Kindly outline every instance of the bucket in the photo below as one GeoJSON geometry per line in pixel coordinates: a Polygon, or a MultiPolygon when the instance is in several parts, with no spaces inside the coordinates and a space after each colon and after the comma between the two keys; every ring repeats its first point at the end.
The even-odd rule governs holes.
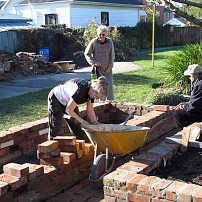
{"type": "Polygon", "coordinates": [[[48,62],[50,58],[49,55],[49,49],[47,48],[40,48],[39,50],[39,54],[43,55],[47,58],[48,62]]]}

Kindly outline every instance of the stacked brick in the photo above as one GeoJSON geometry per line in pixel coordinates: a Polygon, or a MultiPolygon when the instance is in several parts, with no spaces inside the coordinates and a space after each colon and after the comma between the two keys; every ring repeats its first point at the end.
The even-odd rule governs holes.
{"type": "Polygon", "coordinates": [[[24,52],[19,52],[14,56],[6,54],[0,54],[0,80],[7,80],[13,78],[17,72],[21,73],[25,76],[34,75],[38,75],[50,73],[56,73],[60,71],[60,67],[56,64],[52,63],[47,60],[45,56],[41,55],[38,55],[34,53],[24,52]]]}
{"type": "Polygon", "coordinates": [[[54,195],[59,192],[60,192],[63,187],[68,188],[73,185],[79,182],[82,178],[86,178],[89,174],[89,173],[94,155],[94,148],[92,144],[85,145],[85,141],[81,140],[77,141],[75,137],[65,136],[58,136],[53,140],[44,142],[38,145],[37,150],[37,156],[40,160],[40,165],[25,163],[24,164],[10,163],[3,166],[3,172],[0,176],[0,201],[39,201],[47,198],[54,195]],[[14,194],[20,192],[18,191],[23,188],[27,191],[20,194],[14,194]],[[73,145],[75,149],[71,149],[73,145]],[[67,150],[73,152],[66,152],[67,150]],[[79,176],[81,172],[82,176],[79,176]],[[82,161],[78,160],[82,159],[82,161]]]}
{"type": "Polygon", "coordinates": [[[40,74],[55,73],[58,69],[59,68],[56,64],[52,63],[50,63],[44,55],[36,55],[35,53],[19,52],[15,54],[17,55],[18,61],[18,69],[26,76],[32,75],[35,74],[40,74]]]}

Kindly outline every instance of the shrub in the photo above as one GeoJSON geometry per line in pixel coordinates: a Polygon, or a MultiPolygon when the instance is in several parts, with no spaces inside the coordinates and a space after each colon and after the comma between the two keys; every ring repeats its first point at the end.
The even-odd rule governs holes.
{"type": "Polygon", "coordinates": [[[185,48],[174,56],[169,58],[167,61],[168,65],[167,67],[168,77],[167,77],[165,82],[166,86],[169,86],[170,85],[187,92],[191,91],[190,90],[190,81],[188,77],[184,76],[184,72],[190,64],[197,64],[202,65],[202,43],[198,44],[196,44],[186,45],[185,48]]]}
{"type": "Polygon", "coordinates": [[[162,88],[158,88],[160,89],[154,89],[150,95],[147,99],[147,103],[153,104],[153,105],[157,104],[162,105],[166,105],[175,106],[181,102],[185,102],[189,99],[178,92],[173,91],[173,89],[168,89],[166,90],[162,88]]]}

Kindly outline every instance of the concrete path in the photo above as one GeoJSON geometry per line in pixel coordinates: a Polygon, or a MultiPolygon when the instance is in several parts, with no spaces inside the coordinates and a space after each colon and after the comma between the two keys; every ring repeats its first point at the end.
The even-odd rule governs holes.
{"type": "MultiPolygon", "coordinates": [[[[43,75],[33,76],[25,78],[18,80],[4,81],[0,81],[0,99],[9,98],[31,92],[37,91],[44,88],[51,88],[67,80],[74,78],[80,78],[89,79],[92,67],[87,67],[83,68],[76,69],[73,73],[53,74],[43,75]]],[[[114,74],[124,72],[135,70],[140,67],[130,62],[115,62],[114,66],[113,71],[114,74]]]]}

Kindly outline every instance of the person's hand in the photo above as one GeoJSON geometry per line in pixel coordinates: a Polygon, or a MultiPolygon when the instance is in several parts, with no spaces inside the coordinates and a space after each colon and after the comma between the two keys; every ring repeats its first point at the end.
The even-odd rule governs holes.
{"type": "Polygon", "coordinates": [[[182,103],[178,104],[175,108],[175,110],[179,110],[184,108],[184,104],[186,103],[182,103]]]}
{"type": "Polygon", "coordinates": [[[111,71],[110,67],[109,69],[108,67],[105,71],[105,74],[109,74],[111,71]]]}
{"type": "Polygon", "coordinates": [[[97,67],[101,67],[102,66],[100,62],[96,62],[94,65],[97,67]]]}
{"type": "Polygon", "coordinates": [[[82,119],[80,122],[81,124],[81,126],[88,126],[90,124],[88,122],[82,119]]]}
{"type": "Polygon", "coordinates": [[[97,121],[93,121],[95,122],[92,122],[92,125],[98,125],[103,124],[97,121]]]}

